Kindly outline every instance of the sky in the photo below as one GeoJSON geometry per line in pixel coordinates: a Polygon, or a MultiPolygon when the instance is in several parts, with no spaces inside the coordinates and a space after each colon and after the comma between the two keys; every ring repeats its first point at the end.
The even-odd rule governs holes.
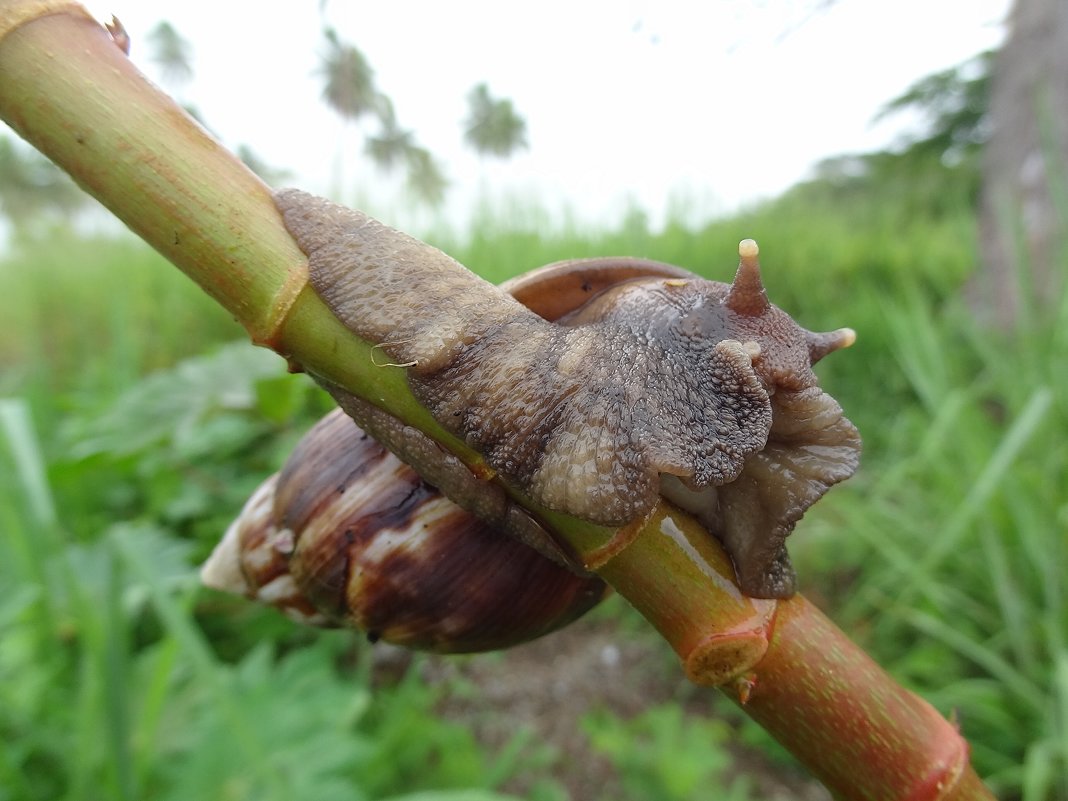
{"type": "Polygon", "coordinates": [[[132,38],[131,57],[149,77],[198,109],[211,129],[231,148],[245,143],[270,164],[292,171],[288,183],[364,208],[398,226],[434,221],[401,192],[399,180],[383,174],[362,156],[362,130],[342,123],[321,100],[324,20],[363,52],[375,70],[378,88],[391,97],[400,123],[441,160],[451,184],[444,213],[449,221],[463,225],[480,199],[503,213],[524,201],[584,223],[611,224],[636,204],[657,224],[670,207],[691,221],[725,213],[783,191],[809,174],[814,165],[829,156],[885,148],[916,120],[897,119],[871,124],[881,107],[925,75],[956,65],[1001,41],[1010,0],[884,0],[718,2],[555,0],[521,4],[498,2],[233,2],[110,0],[86,4],[100,18],[119,17],[132,38]],[[477,158],[461,141],[467,92],[483,81],[494,95],[510,98],[527,121],[529,149],[509,161],[477,158]],[[147,33],[164,18],[192,43],[195,78],[179,88],[166,83],[152,60],[147,33]]]}

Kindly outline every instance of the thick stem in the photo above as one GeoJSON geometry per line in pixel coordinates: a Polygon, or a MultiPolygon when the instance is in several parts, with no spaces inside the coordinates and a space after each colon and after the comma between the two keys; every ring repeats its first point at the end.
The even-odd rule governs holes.
{"type": "Polygon", "coordinates": [[[778,604],[771,644],[766,656],[748,678],[752,682],[743,708],[814,772],[836,794],[850,798],[859,773],[864,776],[865,798],[943,799],[977,797],[978,780],[968,768],[968,745],[956,729],[925,701],[887,678],[883,670],[803,597],[798,596],[778,604]]]}
{"type": "MultiPolygon", "coordinates": [[[[0,0],[0,116],[236,316],[256,342],[273,348],[296,364],[379,405],[443,443],[477,469],[479,457],[445,433],[411,395],[402,370],[375,366],[370,345],[347,331],[307,286],[305,258],[286,231],[265,185],[132,66],[102,27],[77,6],[53,0],[0,0]]],[[[701,684],[729,682],[736,693],[749,698],[743,707],[791,749],[840,797],[871,799],[991,798],[968,764],[966,743],[926,703],[899,687],[817,611],[800,598],[780,603],[750,600],[739,592],[724,552],[692,518],[662,504],[645,522],[616,532],[541,509],[532,510],[652,622],[678,652],[689,677],[701,684]]]]}
{"type": "Polygon", "coordinates": [[[957,730],[924,700],[900,686],[813,605],[800,596],[777,602],[746,598],[737,591],[729,561],[721,548],[700,526],[668,504],[661,504],[622,551],[605,563],[598,573],[612,585],[626,587],[627,599],[653,623],[678,652],[689,677],[700,684],[715,683],[800,760],[839,798],[924,800],[990,798],[969,764],[968,746],[957,730]],[[650,563],[664,566],[664,570],[648,570],[650,563]],[[698,626],[700,620],[714,621],[713,625],[698,626]]]}
{"type": "MultiPolygon", "coordinates": [[[[218,143],[178,105],[138,73],[100,25],[78,6],[62,2],[28,4],[43,12],[62,11],[8,30],[4,40],[5,59],[0,68],[0,85],[5,121],[36,147],[66,169],[85,190],[99,199],[134,231],[181,268],[247,327],[255,342],[269,342],[278,319],[304,283],[298,268],[304,257],[276,222],[269,188],[218,143]]],[[[1,20],[13,21],[23,3],[9,3],[1,20]]]]}

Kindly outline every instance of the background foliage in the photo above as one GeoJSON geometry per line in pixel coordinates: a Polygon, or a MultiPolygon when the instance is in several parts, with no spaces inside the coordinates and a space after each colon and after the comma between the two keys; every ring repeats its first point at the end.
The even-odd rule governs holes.
{"type": "MultiPolygon", "coordinates": [[[[556,706],[568,729],[581,732],[585,749],[571,752],[523,727],[503,738],[476,738],[478,714],[509,715],[507,708],[456,714],[456,701],[480,695],[461,670],[509,671],[514,662],[497,655],[458,660],[459,674],[432,659],[403,659],[343,632],[309,632],[245,603],[198,588],[194,570],[251,490],[328,405],[321,393],[267,352],[240,343],[237,325],[152,252],[126,237],[90,238],[37,215],[15,235],[0,280],[0,575],[0,799],[285,798],[407,799],[584,798],[575,787],[597,785],[605,798],[672,799],[755,796],[759,788],[732,767],[737,760],[769,767],[795,790],[801,781],[786,757],[732,709],[683,684],[668,656],[618,602],[595,614],[591,624],[641,648],[631,694],[656,700],[637,714],[556,706]]],[[[976,158],[982,139],[982,75],[970,68],[914,89],[911,102],[966,95],[968,113],[935,103],[930,129],[894,152],[840,160],[785,196],[735,217],[694,227],[677,218],[652,232],[639,209],[613,230],[590,231],[547,220],[537,207],[485,210],[468,232],[434,232],[428,238],[494,281],[560,258],[621,253],[668,260],[725,281],[732,273],[737,240],[750,235],[760,241],[771,298],[810,329],[857,328],[858,345],[820,365],[821,379],[865,435],[863,471],[812,511],[790,543],[805,590],[896,675],[961,723],[980,771],[1004,798],[1068,799],[1068,610],[1063,566],[1068,558],[1068,295],[1006,334],[979,328],[960,299],[975,266],[976,158]]]]}

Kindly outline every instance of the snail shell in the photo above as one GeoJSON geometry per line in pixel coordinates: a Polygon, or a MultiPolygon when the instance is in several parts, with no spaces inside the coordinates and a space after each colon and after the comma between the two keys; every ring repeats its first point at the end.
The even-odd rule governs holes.
{"type": "Polygon", "coordinates": [[[280,472],[264,482],[247,503],[201,572],[206,585],[238,592],[276,607],[298,621],[320,626],[349,625],[365,631],[369,637],[412,648],[442,652],[467,652],[499,649],[541,636],[574,620],[598,603],[606,592],[605,584],[592,576],[580,576],[456,506],[363,431],[340,408],[324,417],[301,441],[280,472]]]}
{"type": "Polygon", "coordinates": [[[643,275],[640,264],[630,275],[616,274],[601,261],[597,281],[585,274],[582,262],[538,272],[508,287],[522,298],[546,298],[568,293],[569,300],[553,301],[552,323],[433,248],[356,212],[296,190],[283,190],[274,197],[288,230],[309,260],[309,282],[339,320],[359,336],[381,347],[395,364],[406,365],[412,391],[443,426],[475,448],[504,480],[543,506],[603,525],[622,526],[646,515],[661,495],[695,513],[731,554],[743,592],[756,597],[789,597],[797,584],[783,541],[809,506],[859,466],[860,437],[835,400],[820,389],[811,366],[828,353],[853,343],[853,331],[809,332],[768,301],[761,279],[755,242],[741,243],[739,268],[732,284],[705,280],[675,268],[643,275]]]}

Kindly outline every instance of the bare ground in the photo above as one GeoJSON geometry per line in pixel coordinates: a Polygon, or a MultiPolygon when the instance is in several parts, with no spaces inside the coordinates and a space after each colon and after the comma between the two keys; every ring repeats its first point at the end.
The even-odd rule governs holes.
{"type": "MultiPolygon", "coordinates": [[[[491,751],[505,746],[523,726],[535,733],[535,741],[549,746],[558,756],[553,765],[553,778],[567,789],[573,801],[621,798],[619,779],[611,762],[593,751],[580,723],[583,716],[594,709],[605,709],[622,718],[629,718],[656,704],[672,701],[680,702],[688,715],[701,716],[720,715],[730,704],[715,691],[696,688],[688,684],[665,644],[647,631],[633,636],[615,619],[595,615],[554,634],[502,653],[472,657],[433,657],[422,663],[426,680],[450,687],[470,685],[478,691],[448,694],[440,706],[441,715],[463,722],[491,751]]],[[[755,798],[825,801],[830,797],[822,785],[797,770],[772,761],[754,749],[732,745],[736,775],[747,776],[755,798]]],[[[386,671],[411,658],[399,650],[380,652],[381,665],[386,671]]],[[[529,777],[503,789],[521,796],[528,790],[529,777]]],[[[716,788],[709,787],[707,798],[716,798],[716,788]]]]}

